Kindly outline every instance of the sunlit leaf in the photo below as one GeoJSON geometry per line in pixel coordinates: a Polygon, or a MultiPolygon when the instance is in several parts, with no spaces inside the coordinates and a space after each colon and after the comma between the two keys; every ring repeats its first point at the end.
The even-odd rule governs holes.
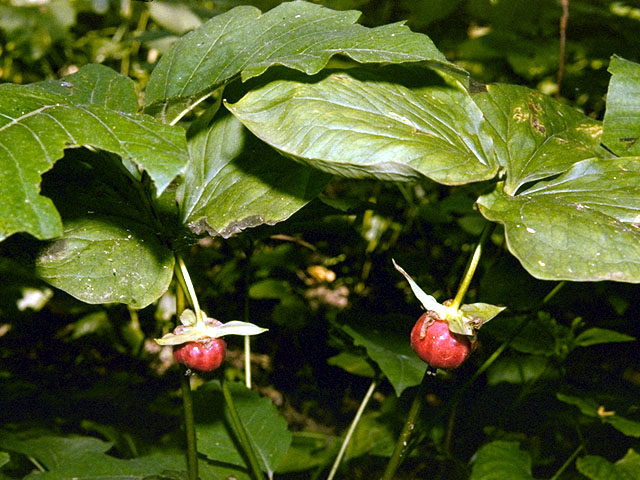
{"type": "Polygon", "coordinates": [[[486,86],[486,92],[473,95],[474,100],[482,111],[493,139],[498,161],[506,170],[505,193],[512,195],[525,183],[545,178],[564,171],[577,161],[604,154],[604,150],[599,146],[602,130],[600,123],[570,107],[562,104],[536,91],[521,86],[496,84],[486,86]]]}
{"type": "Polygon", "coordinates": [[[640,155],[640,132],[638,128],[640,121],[640,64],[636,63],[614,56],[609,66],[609,71],[612,75],[607,94],[607,107],[604,118],[604,130],[603,141],[606,146],[619,156],[635,156],[640,155]]]}
{"type": "Polygon", "coordinates": [[[286,2],[263,14],[255,7],[241,6],[213,18],[196,30],[182,37],[160,61],[150,77],[146,93],[146,105],[159,108],[161,117],[168,121],[176,114],[175,105],[185,106],[240,74],[244,80],[260,75],[271,66],[282,65],[313,75],[322,69],[333,55],[343,54],[359,62],[395,63],[424,61],[464,77],[464,71],[447,61],[427,36],[412,32],[400,23],[370,29],[355,23],[361,13],[354,11],[335,11],[307,2],[286,2]]]}
{"type": "Polygon", "coordinates": [[[565,173],[548,182],[540,183],[514,197],[506,194],[499,189],[478,199],[481,212],[486,218],[503,224],[508,247],[530,274],[540,279],[582,281],[611,280],[636,283],[640,281],[640,157],[609,159],[589,159],[577,163],[565,173]]]}
{"type": "Polygon", "coordinates": [[[324,171],[346,177],[404,181],[427,177],[444,184],[460,184],[492,178],[498,171],[493,162],[491,139],[486,135],[481,112],[465,92],[451,88],[439,88],[419,94],[397,84],[374,80],[359,80],[344,72],[307,82],[277,80],[248,93],[237,103],[227,106],[251,131],[268,144],[299,161],[324,171]]]}
{"type": "Polygon", "coordinates": [[[89,66],[66,80],[28,85],[0,84],[0,219],[0,240],[16,232],[27,232],[40,239],[51,238],[61,234],[62,228],[59,215],[51,201],[38,193],[41,175],[52,167],[62,156],[65,148],[85,145],[112,152],[147,172],[155,184],[158,193],[162,192],[183,169],[188,159],[183,129],[160,124],[149,116],[133,114],[133,82],[119,77],[116,73],[102,67],[89,66]],[[95,98],[90,91],[91,86],[95,88],[95,98]]]}
{"type": "Polygon", "coordinates": [[[248,228],[266,224],[274,224],[287,218],[317,196],[330,180],[330,176],[291,161],[266,148],[247,132],[240,122],[230,114],[214,122],[210,128],[201,131],[188,142],[191,155],[180,196],[182,219],[197,234],[207,233],[212,236],[220,235],[227,238],[248,228]]]}

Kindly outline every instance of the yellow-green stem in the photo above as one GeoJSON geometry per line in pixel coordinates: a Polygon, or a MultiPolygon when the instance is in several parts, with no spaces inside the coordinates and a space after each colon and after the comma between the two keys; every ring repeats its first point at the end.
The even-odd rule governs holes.
{"type": "Polygon", "coordinates": [[[199,323],[203,322],[200,309],[199,303],[197,299],[196,293],[185,264],[180,255],[176,256],[177,265],[175,270],[176,272],[177,278],[184,293],[186,294],[190,304],[194,310],[196,318],[196,322],[199,323]]]}
{"type": "Polygon", "coordinates": [[[458,310],[465,296],[481,257],[484,244],[495,227],[495,224],[487,222],[482,231],[481,236],[476,246],[473,254],[469,261],[464,275],[452,304],[450,306],[456,310],[458,310]]]}

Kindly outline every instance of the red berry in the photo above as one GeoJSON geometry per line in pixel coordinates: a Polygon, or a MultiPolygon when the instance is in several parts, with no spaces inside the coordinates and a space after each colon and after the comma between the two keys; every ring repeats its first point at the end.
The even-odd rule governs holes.
{"type": "Polygon", "coordinates": [[[183,364],[189,368],[201,371],[211,371],[217,369],[222,363],[225,357],[226,351],[226,342],[219,338],[214,339],[210,339],[194,342],[190,342],[174,347],[173,355],[177,362],[183,364]]]}
{"type": "Polygon", "coordinates": [[[411,346],[420,358],[434,368],[454,369],[462,364],[477,345],[477,341],[471,342],[469,337],[452,333],[447,322],[441,320],[432,312],[425,312],[417,321],[411,332],[411,346]]]}

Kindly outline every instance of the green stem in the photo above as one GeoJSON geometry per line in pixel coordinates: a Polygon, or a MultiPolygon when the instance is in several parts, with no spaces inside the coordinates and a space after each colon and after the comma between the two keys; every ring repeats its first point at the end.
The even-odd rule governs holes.
{"type": "Polygon", "coordinates": [[[382,477],[381,480],[393,480],[397,469],[409,452],[408,446],[412,434],[416,427],[417,419],[422,407],[425,388],[427,380],[431,375],[427,369],[423,378],[420,386],[413,400],[406,420],[402,431],[396,443],[394,451],[382,477]]]}
{"type": "Polygon", "coordinates": [[[484,227],[477,245],[472,256],[469,261],[463,278],[461,282],[456,295],[451,305],[449,305],[457,311],[461,304],[468,289],[481,257],[484,244],[496,225],[495,223],[487,222],[484,227]]]}
{"type": "Polygon", "coordinates": [[[244,450],[249,462],[250,469],[253,473],[255,480],[264,480],[264,477],[253,447],[250,442],[245,429],[235,407],[231,394],[229,390],[227,381],[223,379],[222,386],[222,392],[232,421],[235,427],[235,430],[238,436],[238,439],[244,450]]]}
{"type": "Polygon", "coordinates": [[[188,476],[189,480],[198,480],[198,465],[195,423],[194,418],[193,402],[190,381],[190,376],[184,367],[182,368],[181,383],[184,413],[185,429],[187,444],[187,454],[188,476]]]}
{"type": "Polygon", "coordinates": [[[554,475],[550,480],[557,480],[564,471],[569,466],[584,447],[584,445],[579,445],[578,447],[572,454],[564,463],[560,468],[554,475]]]}
{"type": "Polygon", "coordinates": [[[194,287],[185,264],[181,256],[177,255],[176,256],[177,265],[175,269],[177,278],[183,291],[187,296],[190,304],[194,310],[196,318],[196,322],[200,323],[204,321],[201,316],[199,303],[198,302],[194,287]]]}
{"type": "MultiPolygon", "coordinates": [[[[181,370],[181,386],[183,403],[185,430],[187,445],[187,458],[188,476],[189,480],[198,480],[198,474],[197,444],[195,427],[194,414],[190,377],[187,372],[184,366],[181,370]]],[[[176,312],[179,316],[185,308],[185,292],[180,286],[176,290],[176,312]]]]}
{"type": "Polygon", "coordinates": [[[344,438],[340,449],[329,474],[326,480],[332,480],[337,472],[340,463],[345,453],[352,436],[359,422],[366,407],[378,384],[378,379],[374,378],[360,405],[360,406],[344,438]]]}

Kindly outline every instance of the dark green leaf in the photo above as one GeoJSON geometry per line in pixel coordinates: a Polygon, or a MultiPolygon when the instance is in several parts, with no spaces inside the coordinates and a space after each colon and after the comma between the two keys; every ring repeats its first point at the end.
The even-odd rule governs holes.
{"type": "Polygon", "coordinates": [[[285,473],[309,470],[324,465],[328,465],[335,456],[337,451],[338,438],[318,432],[295,432],[293,435],[292,444],[277,469],[277,473],[285,473]]]}
{"type": "Polygon", "coordinates": [[[640,64],[625,60],[619,57],[614,56],[611,60],[609,71],[612,75],[607,96],[607,107],[604,118],[604,130],[603,141],[606,146],[619,156],[640,155],[640,98],[640,64]]]}
{"type": "Polygon", "coordinates": [[[523,353],[547,356],[552,356],[556,351],[556,344],[563,338],[568,337],[569,332],[568,328],[557,324],[556,320],[552,318],[547,314],[540,312],[533,318],[528,319],[524,316],[520,317],[499,317],[492,321],[481,333],[487,333],[501,341],[507,341],[515,334],[517,329],[521,330],[510,342],[510,348],[523,353]]]}
{"type": "Polygon", "coordinates": [[[391,331],[381,331],[370,327],[345,325],[341,327],[353,340],[355,345],[365,347],[370,358],[375,361],[393,386],[397,396],[401,395],[406,388],[420,384],[428,366],[412,351],[409,342],[409,332],[404,336],[391,331]]]}
{"type": "Polygon", "coordinates": [[[148,116],[120,112],[109,108],[105,104],[130,110],[131,98],[125,94],[123,101],[115,98],[134,87],[125,80],[116,80],[102,68],[88,67],[71,80],[78,83],[78,93],[56,93],[52,91],[68,88],[47,83],[23,86],[10,84],[0,84],[0,219],[0,240],[16,232],[25,231],[40,239],[52,238],[62,233],[60,218],[52,202],[39,194],[40,176],[62,157],[64,148],[85,145],[112,152],[135,164],[139,169],[147,171],[160,194],[183,169],[187,160],[187,150],[183,130],[158,123],[148,116]],[[93,100],[86,89],[93,84],[97,89],[97,97],[101,103],[80,104],[76,102],[93,100]],[[102,78],[106,84],[112,83],[114,92],[100,82],[102,78]]]}
{"type": "Polygon", "coordinates": [[[611,330],[599,328],[591,328],[582,332],[575,338],[574,343],[579,346],[584,347],[606,343],[626,342],[635,341],[634,337],[611,330]]]}
{"type": "Polygon", "coordinates": [[[531,458],[528,452],[522,451],[517,442],[501,441],[495,441],[481,447],[477,452],[472,460],[472,472],[469,480],[533,480],[531,469],[531,458]]]}
{"type": "MultiPolygon", "coordinates": [[[[291,434],[284,419],[279,415],[275,407],[268,398],[262,398],[241,384],[231,383],[230,388],[236,408],[263,469],[271,477],[277,466],[287,451],[291,442],[291,434]]],[[[208,412],[201,412],[208,417],[199,422],[197,430],[199,451],[211,460],[241,467],[246,467],[244,457],[238,449],[237,434],[230,430],[232,423],[227,417],[228,413],[221,394],[212,383],[196,392],[202,405],[208,412]]]]}
{"type": "Polygon", "coordinates": [[[576,462],[576,466],[579,472],[586,476],[591,480],[636,480],[640,479],[640,455],[630,448],[623,458],[615,463],[611,463],[606,459],[600,456],[590,455],[580,458],[576,462]]]}
{"type": "Polygon", "coordinates": [[[375,371],[372,366],[368,363],[366,359],[361,356],[347,352],[342,352],[326,360],[329,365],[336,366],[352,374],[371,378],[375,375],[375,371]]]}
{"type": "Polygon", "coordinates": [[[345,73],[328,75],[312,83],[279,80],[250,92],[238,102],[227,107],[257,136],[277,149],[316,168],[345,177],[403,181],[427,177],[444,184],[460,184],[492,178],[497,172],[489,139],[483,129],[484,125],[481,113],[465,92],[451,88],[435,88],[420,95],[400,85],[379,81],[361,81],[345,73]]]}
{"type": "Polygon", "coordinates": [[[640,283],[640,230],[638,222],[640,215],[640,157],[610,159],[589,159],[577,163],[565,173],[553,180],[538,184],[513,198],[498,189],[477,199],[480,211],[487,219],[504,224],[508,248],[520,261],[530,274],[540,279],[582,281],[610,280],[640,283]]]}
{"type": "Polygon", "coordinates": [[[137,181],[128,174],[117,159],[84,151],[73,150],[43,181],[43,191],[56,203],[62,215],[64,227],[63,236],[41,248],[36,258],[36,273],[51,284],[88,303],[125,303],[137,308],[143,307],[159,298],[167,289],[173,274],[174,258],[172,252],[158,234],[163,227],[154,220],[154,215],[148,202],[137,181]]]}
{"type": "Polygon", "coordinates": [[[9,453],[2,451],[0,451],[0,469],[5,465],[11,461],[11,459],[9,453]]]}
{"type": "Polygon", "coordinates": [[[338,12],[308,2],[288,2],[280,5],[263,15],[256,7],[242,6],[213,18],[196,30],[182,37],[160,61],[150,77],[146,93],[146,106],[162,103],[160,115],[169,122],[176,113],[171,102],[186,105],[227,82],[238,74],[245,80],[259,75],[274,65],[282,65],[313,75],[322,69],[333,55],[343,54],[359,62],[391,63],[425,61],[463,76],[464,72],[458,67],[448,62],[425,35],[414,33],[400,23],[370,29],[354,24],[360,14],[355,11],[338,12]],[[172,112],[167,115],[168,107],[172,112]]]}
{"type": "Polygon", "coordinates": [[[500,383],[523,384],[543,378],[548,379],[558,377],[558,370],[550,368],[550,360],[546,357],[530,355],[510,355],[499,358],[488,370],[487,375],[489,385],[496,385],[500,383]]]}
{"type": "Polygon", "coordinates": [[[476,94],[472,97],[484,114],[491,135],[493,139],[498,161],[506,170],[505,193],[512,195],[525,183],[545,178],[564,171],[577,161],[604,154],[599,144],[602,131],[600,123],[571,108],[528,88],[512,85],[495,84],[488,86],[486,92],[476,94]]]}
{"type": "Polygon", "coordinates": [[[584,415],[595,418],[599,418],[603,423],[607,423],[625,435],[640,439],[640,422],[628,419],[614,411],[608,409],[604,402],[599,402],[595,397],[583,396],[583,397],[559,393],[555,394],[559,400],[568,404],[577,406],[584,415]]]}
{"type": "Polygon", "coordinates": [[[270,278],[270,279],[261,280],[251,285],[248,292],[250,298],[257,299],[282,299],[291,295],[291,287],[288,281],[270,278]]]}
{"type": "Polygon", "coordinates": [[[265,224],[274,224],[287,218],[317,196],[330,180],[330,176],[291,161],[266,148],[248,133],[241,123],[232,116],[228,115],[216,121],[209,129],[201,131],[188,142],[191,155],[180,196],[183,221],[197,234],[206,232],[210,235],[220,235],[227,238],[247,228],[265,224]]]}

